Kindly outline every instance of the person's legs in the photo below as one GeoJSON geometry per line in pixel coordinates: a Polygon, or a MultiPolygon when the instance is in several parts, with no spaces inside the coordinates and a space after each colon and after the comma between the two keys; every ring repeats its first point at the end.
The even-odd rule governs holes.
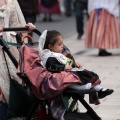
{"type": "Polygon", "coordinates": [[[74,6],[75,8],[75,12],[76,24],[76,28],[78,35],[78,39],[80,39],[84,32],[84,28],[83,15],[83,7],[84,9],[83,3],[79,0],[77,1],[76,1],[74,6]]]}
{"type": "Polygon", "coordinates": [[[64,0],[65,11],[65,15],[68,16],[68,17],[72,15],[72,0],[64,0]]]}
{"type": "Polygon", "coordinates": [[[52,19],[52,15],[50,13],[48,16],[48,21],[50,22],[54,21],[52,19]]]}
{"type": "Polygon", "coordinates": [[[76,90],[78,90],[93,89],[95,89],[97,91],[99,99],[103,98],[113,93],[114,90],[112,89],[108,89],[104,88],[100,85],[101,81],[99,78],[99,76],[95,73],[91,71],[85,69],[81,71],[74,71],[76,72],[72,71],[72,72],[77,75],[80,79],[82,84],[73,84],[68,87],[76,90]]]}
{"type": "MultiPolygon", "coordinates": [[[[113,93],[115,91],[112,89],[108,89],[104,88],[99,85],[97,85],[94,87],[92,88],[94,89],[98,92],[98,96],[100,100],[101,99],[113,93]]],[[[92,84],[90,83],[88,83],[84,85],[74,84],[73,84],[68,87],[74,90],[86,90],[91,89],[92,84]]]]}
{"type": "Polygon", "coordinates": [[[44,15],[43,22],[46,22],[47,20],[47,14],[45,13],[44,15]]]}
{"type": "Polygon", "coordinates": [[[76,17],[76,28],[78,35],[77,39],[80,39],[82,36],[84,32],[83,29],[83,25],[84,27],[83,22],[83,15],[82,17],[83,12],[81,15],[77,16],[76,17]]]}
{"type": "Polygon", "coordinates": [[[70,85],[69,88],[76,90],[83,90],[90,89],[92,84],[90,83],[88,83],[84,85],[74,84],[70,85]]]}

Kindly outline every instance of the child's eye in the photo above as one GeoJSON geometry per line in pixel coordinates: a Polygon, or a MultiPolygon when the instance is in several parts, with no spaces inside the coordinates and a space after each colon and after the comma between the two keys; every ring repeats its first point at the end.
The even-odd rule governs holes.
{"type": "Polygon", "coordinates": [[[60,42],[59,46],[63,45],[61,44],[60,42]]]}
{"type": "Polygon", "coordinates": [[[59,46],[62,46],[64,44],[62,43],[58,43],[59,46]]]}

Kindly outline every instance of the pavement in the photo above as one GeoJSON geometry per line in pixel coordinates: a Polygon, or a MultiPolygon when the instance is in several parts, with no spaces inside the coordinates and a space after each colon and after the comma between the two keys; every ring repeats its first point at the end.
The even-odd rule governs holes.
{"type": "MultiPolygon", "coordinates": [[[[83,64],[83,68],[93,71],[98,74],[102,82],[101,85],[102,86],[106,88],[109,88],[114,89],[114,93],[100,100],[102,104],[98,105],[94,105],[90,104],[90,105],[102,119],[103,120],[120,120],[120,49],[113,49],[107,51],[114,53],[112,54],[114,55],[107,57],[99,57],[98,54],[98,49],[87,49],[85,46],[85,36],[83,36],[81,40],[77,40],[77,36],[75,20],[74,16],[68,17],[63,16],[65,15],[57,16],[58,15],[53,16],[54,21],[52,22],[42,22],[42,15],[39,15],[37,19],[36,25],[38,30],[42,31],[41,32],[46,29],[49,30],[53,29],[57,30],[63,34],[64,40],[65,45],[70,49],[76,60],[77,61],[78,61],[83,64]]],[[[80,104],[81,111],[85,111],[85,108],[80,104]]],[[[88,101],[89,103],[88,95],[85,96],[86,101],[88,101]]],[[[84,20],[85,24],[86,26],[86,20],[84,20]]],[[[36,35],[35,37],[37,39],[38,39],[36,35]]]]}

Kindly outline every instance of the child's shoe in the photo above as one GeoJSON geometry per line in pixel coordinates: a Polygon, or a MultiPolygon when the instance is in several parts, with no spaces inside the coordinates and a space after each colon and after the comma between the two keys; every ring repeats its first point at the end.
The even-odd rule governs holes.
{"type": "Polygon", "coordinates": [[[103,90],[98,91],[98,95],[99,99],[101,99],[113,93],[115,91],[112,89],[107,89],[103,91],[103,90]]]}

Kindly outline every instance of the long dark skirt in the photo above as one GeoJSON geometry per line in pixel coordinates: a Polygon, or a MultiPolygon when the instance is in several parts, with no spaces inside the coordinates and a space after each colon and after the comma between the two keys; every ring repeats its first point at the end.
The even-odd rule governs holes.
{"type": "Polygon", "coordinates": [[[76,73],[79,77],[82,82],[82,84],[92,83],[93,84],[97,81],[99,80],[100,82],[99,77],[99,76],[95,73],[91,71],[84,69],[86,70],[81,71],[77,71],[76,73]]]}
{"type": "MultiPolygon", "coordinates": [[[[98,75],[95,73],[91,71],[85,69],[82,71],[76,71],[72,73],[78,74],[77,75],[80,79],[83,85],[88,83],[92,83],[92,85],[91,89],[95,87],[93,86],[99,85],[101,82],[98,75]]],[[[89,102],[97,105],[100,104],[100,103],[97,93],[90,93],[89,96],[89,102]]]]}

